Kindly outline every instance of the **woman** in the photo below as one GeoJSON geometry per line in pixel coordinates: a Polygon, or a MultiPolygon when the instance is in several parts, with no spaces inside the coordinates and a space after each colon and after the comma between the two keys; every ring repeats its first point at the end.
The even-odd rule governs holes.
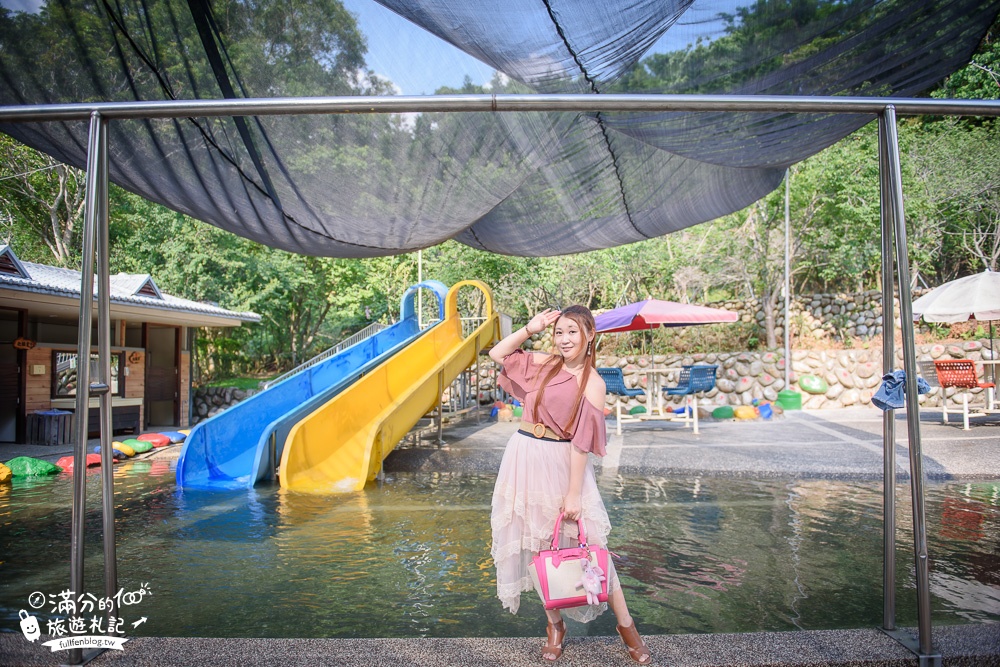
{"type": "MultiPolygon", "coordinates": [[[[611,527],[587,453],[605,455],[606,435],[603,411],[606,389],[594,365],[595,320],[587,308],[574,305],[561,312],[547,309],[535,315],[527,325],[503,339],[489,352],[492,359],[504,367],[497,383],[524,404],[521,428],[509,439],[499,470],[492,502],[492,554],[497,570],[498,597],[513,614],[518,611],[521,592],[533,589],[529,568],[533,556],[549,545],[557,516],[561,510],[567,518],[584,521],[589,542],[604,547],[611,527]],[[555,355],[527,352],[519,349],[528,338],[554,324],[555,355]]],[[[617,575],[609,572],[609,603],[617,618],[618,630],[632,659],[645,665],[651,660],[649,651],[637,631],[627,607],[617,575]]],[[[546,610],[548,622],[543,658],[552,662],[560,657],[566,629],[559,610],[546,610]]],[[[568,616],[584,623],[594,619],[604,611],[608,604],[565,609],[568,616]]],[[[575,546],[576,530],[572,521],[563,523],[571,532],[561,534],[560,546],[575,546]]]]}

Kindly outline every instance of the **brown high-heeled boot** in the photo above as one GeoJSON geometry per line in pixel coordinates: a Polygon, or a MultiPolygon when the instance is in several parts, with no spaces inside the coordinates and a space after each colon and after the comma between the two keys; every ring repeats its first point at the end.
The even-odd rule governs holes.
{"type": "Polygon", "coordinates": [[[648,648],[636,629],[634,619],[632,623],[629,627],[616,626],[618,632],[626,646],[629,655],[632,660],[641,664],[647,664],[651,662],[651,655],[648,648]]]}
{"type": "Polygon", "coordinates": [[[542,655],[543,659],[551,662],[556,660],[561,656],[563,640],[565,636],[566,632],[565,622],[561,619],[557,624],[547,623],[546,633],[547,635],[547,643],[543,646],[542,655]]]}

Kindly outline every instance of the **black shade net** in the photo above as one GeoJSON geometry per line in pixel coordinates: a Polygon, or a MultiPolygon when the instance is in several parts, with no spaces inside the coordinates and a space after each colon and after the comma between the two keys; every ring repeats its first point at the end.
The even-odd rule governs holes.
{"type": "MultiPolygon", "coordinates": [[[[1000,3],[977,0],[816,1],[524,0],[345,0],[48,0],[34,13],[0,8],[0,104],[299,96],[465,93],[657,93],[918,96],[965,64],[1000,11],[1000,3]]],[[[834,143],[872,119],[864,115],[732,113],[513,113],[507,112],[284,116],[113,121],[110,126],[111,180],[132,192],[256,241],[303,254],[356,257],[396,254],[454,239],[479,249],[512,255],[543,256],[593,250],[652,238],[739,210],[776,188],[788,166],[834,143]]],[[[87,123],[0,124],[2,131],[68,164],[85,166],[87,123]]]]}

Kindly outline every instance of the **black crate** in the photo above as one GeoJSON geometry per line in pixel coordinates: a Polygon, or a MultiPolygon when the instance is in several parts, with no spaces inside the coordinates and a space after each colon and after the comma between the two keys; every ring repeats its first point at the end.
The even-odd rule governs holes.
{"type": "Polygon", "coordinates": [[[27,438],[28,444],[33,444],[53,446],[71,444],[73,435],[73,413],[54,410],[52,411],[37,412],[27,415],[27,438]]]}

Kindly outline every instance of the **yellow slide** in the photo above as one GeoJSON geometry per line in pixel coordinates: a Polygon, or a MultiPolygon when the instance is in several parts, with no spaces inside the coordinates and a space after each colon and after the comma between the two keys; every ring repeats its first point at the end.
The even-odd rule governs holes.
{"type": "Polygon", "coordinates": [[[452,287],[446,296],[444,320],[298,423],[288,434],[281,458],[279,473],[280,485],[288,490],[321,493],[358,491],[377,474],[383,460],[418,421],[438,404],[441,391],[474,362],[480,349],[496,340],[500,332],[498,315],[494,312],[492,294],[486,285],[478,281],[462,281],[452,287]],[[472,286],[482,291],[485,297],[486,320],[466,338],[462,334],[462,323],[457,310],[458,290],[463,286],[472,286]]]}

